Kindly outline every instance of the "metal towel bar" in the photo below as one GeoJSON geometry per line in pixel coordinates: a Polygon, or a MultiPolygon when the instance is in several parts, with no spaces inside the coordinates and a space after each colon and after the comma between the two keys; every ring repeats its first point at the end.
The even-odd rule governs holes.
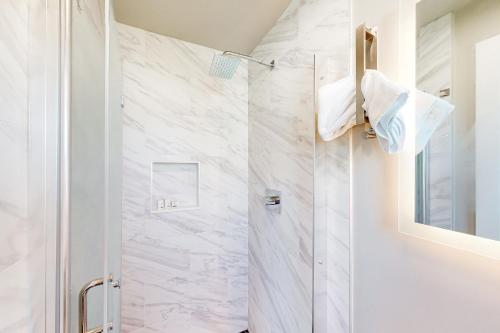
{"type": "Polygon", "coordinates": [[[367,27],[363,24],[357,28],[356,35],[356,124],[359,125],[365,124],[366,138],[375,138],[376,136],[374,131],[369,124],[369,120],[363,107],[364,99],[361,89],[361,83],[366,70],[369,69],[378,69],[378,58],[377,45],[378,41],[376,29],[367,27]]]}

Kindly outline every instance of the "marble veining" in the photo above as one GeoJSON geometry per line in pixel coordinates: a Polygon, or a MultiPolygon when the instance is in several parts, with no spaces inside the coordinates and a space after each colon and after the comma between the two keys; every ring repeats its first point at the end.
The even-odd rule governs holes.
{"type": "Polygon", "coordinates": [[[30,51],[29,47],[30,31],[29,19],[30,13],[30,2],[26,0],[6,0],[0,2],[0,85],[0,149],[2,153],[0,159],[0,222],[1,226],[0,241],[0,332],[19,333],[39,332],[42,328],[44,312],[44,291],[45,283],[44,276],[43,225],[36,214],[38,202],[32,204],[31,199],[39,194],[33,193],[37,187],[34,183],[29,186],[30,178],[30,146],[29,87],[29,61],[30,51]]]}
{"type": "MultiPolygon", "coordinates": [[[[275,25],[253,52],[253,56],[269,61],[275,58],[277,66],[273,72],[252,63],[249,68],[249,323],[251,333],[277,333],[284,332],[297,333],[310,332],[313,324],[312,306],[313,302],[313,260],[314,154],[315,134],[314,111],[314,56],[328,56],[333,70],[346,73],[349,65],[350,5],[348,0],[293,0],[275,25]],[[282,191],[283,210],[281,214],[268,211],[263,206],[263,197],[267,187],[282,191]]],[[[325,315],[338,317],[331,306],[331,312],[324,307],[325,315]]],[[[345,225],[345,219],[339,222],[345,225]]]]}
{"type": "Polygon", "coordinates": [[[233,80],[222,80],[208,75],[213,54],[218,51],[120,24],[118,28],[122,52],[123,87],[125,99],[123,138],[123,248],[122,329],[124,333],[165,332],[210,333],[232,333],[242,331],[248,327],[248,97],[248,72],[246,63],[242,63],[233,80]],[[150,210],[150,168],[153,161],[200,162],[200,210],[153,214],[150,210]]]}
{"type": "MultiPolygon", "coordinates": [[[[428,225],[449,229],[453,229],[453,182],[452,178],[453,170],[452,164],[453,158],[452,117],[449,118],[437,129],[426,148],[428,159],[427,171],[428,175],[427,182],[429,196],[427,200],[427,207],[428,225]]],[[[417,88],[437,96],[442,89],[452,88],[452,38],[453,14],[448,14],[429,23],[420,29],[417,41],[417,88]]],[[[451,101],[451,97],[446,97],[447,101],[451,101]]]]}

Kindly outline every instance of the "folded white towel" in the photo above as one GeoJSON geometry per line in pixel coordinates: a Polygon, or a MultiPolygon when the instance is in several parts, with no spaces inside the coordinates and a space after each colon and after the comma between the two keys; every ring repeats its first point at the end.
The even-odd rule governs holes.
{"type": "Polygon", "coordinates": [[[383,150],[391,154],[400,152],[403,149],[406,132],[406,126],[401,110],[408,98],[409,91],[391,82],[380,72],[373,70],[366,70],[361,87],[365,100],[363,107],[367,112],[371,124],[376,133],[383,150]]]}
{"type": "Polygon", "coordinates": [[[353,77],[347,77],[332,83],[324,86],[319,89],[318,96],[318,130],[319,134],[324,141],[330,141],[342,135],[348,130],[354,126],[356,121],[355,98],[355,86],[353,77]]]}
{"type": "Polygon", "coordinates": [[[415,149],[416,154],[420,153],[424,148],[436,130],[445,120],[455,108],[455,106],[442,99],[430,94],[417,90],[416,91],[416,103],[415,126],[415,149]]]}

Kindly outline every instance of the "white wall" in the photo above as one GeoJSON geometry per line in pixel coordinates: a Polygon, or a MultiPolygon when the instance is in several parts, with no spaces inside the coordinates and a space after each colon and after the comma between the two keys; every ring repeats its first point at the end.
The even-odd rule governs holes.
{"type": "Polygon", "coordinates": [[[123,90],[125,101],[123,125],[123,242],[122,331],[126,333],[159,332],[214,333],[234,333],[247,329],[248,297],[248,112],[248,69],[243,61],[233,79],[225,80],[208,76],[213,54],[219,51],[119,24],[118,29],[122,52],[123,90]],[[150,198],[150,173],[152,161],[163,162],[200,162],[200,210],[152,214],[150,198]]]}
{"type": "MultiPolygon", "coordinates": [[[[353,319],[354,333],[420,333],[424,332],[449,333],[494,332],[500,331],[500,320],[496,312],[500,304],[500,262],[399,233],[398,228],[398,158],[384,154],[376,141],[368,141],[364,139],[360,128],[353,130],[352,151],[352,215],[353,319]]],[[[394,79],[409,75],[394,68],[405,59],[397,59],[398,49],[398,13],[385,5],[392,1],[370,1],[354,0],[355,20],[385,18],[371,23],[381,26],[381,69],[394,79]],[[361,11],[356,12],[356,7],[362,6],[365,13],[374,13],[363,18],[358,16],[361,11]],[[384,14],[376,13],[381,8],[389,8],[384,14]]]]}
{"type": "MultiPolygon", "coordinates": [[[[339,73],[347,73],[349,64],[349,2],[345,0],[294,0],[251,55],[269,61],[276,59],[276,68],[272,71],[253,63],[249,68],[249,160],[250,164],[249,187],[249,291],[249,310],[250,332],[259,333],[298,333],[311,332],[313,324],[313,300],[314,166],[314,145],[315,137],[314,110],[315,56],[330,57],[332,69],[339,73]],[[278,214],[266,210],[263,201],[266,188],[282,191],[282,213],[278,214]]],[[[330,322],[337,325],[347,322],[348,313],[343,313],[330,322]]],[[[338,305],[343,311],[346,304],[329,304],[331,309],[338,305]]],[[[319,311],[327,311],[326,299],[319,311]]],[[[343,244],[343,240],[334,245],[343,244]]]]}
{"type": "Polygon", "coordinates": [[[398,187],[396,175],[398,171],[397,158],[385,156],[375,142],[365,142],[358,130],[353,133],[353,234],[353,311],[354,333],[420,333],[425,332],[448,333],[497,332],[500,328],[500,321],[496,313],[500,302],[500,264],[496,261],[398,233],[397,216],[398,187]]]}

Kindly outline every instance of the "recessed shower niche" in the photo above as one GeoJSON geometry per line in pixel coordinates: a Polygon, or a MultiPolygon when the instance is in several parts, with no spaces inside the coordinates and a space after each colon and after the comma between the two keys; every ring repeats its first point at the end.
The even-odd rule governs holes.
{"type": "Polygon", "coordinates": [[[151,169],[151,213],[161,213],[188,210],[199,209],[199,191],[200,167],[198,162],[152,162],[151,169]]]}

